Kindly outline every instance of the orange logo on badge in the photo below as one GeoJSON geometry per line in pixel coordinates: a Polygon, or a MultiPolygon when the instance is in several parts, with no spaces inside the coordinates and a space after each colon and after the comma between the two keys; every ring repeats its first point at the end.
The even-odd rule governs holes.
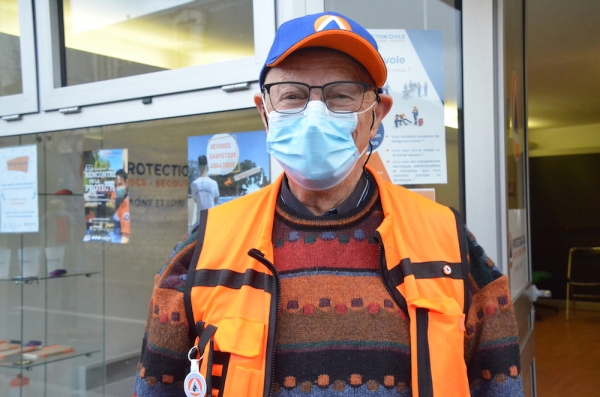
{"type": "Polygon", "coordinates": [[[189,374],[185,381],[185,392],[188,397],[204,397],[206,393],[206,384],[203,377],[198,374],[189,374]]]}
{"type": "Polygon", "coordinates": [[[325,15],[320,17],[315,21],[314,26],[316,32],[319,32],[326,28],[330,23],[334,22],[340,30],[347,30],[352,31],[350,24],[344,19],[338,16],[330,15],[325,15]]]}

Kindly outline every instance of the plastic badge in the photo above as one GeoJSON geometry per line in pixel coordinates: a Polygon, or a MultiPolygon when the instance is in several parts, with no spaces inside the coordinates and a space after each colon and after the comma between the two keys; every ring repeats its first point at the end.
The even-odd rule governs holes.
{"type": "Polygon", "coordinates": [[[205,379],[199,372],[199,362],[201,361],[202,357],[199,359],[193,359],[189,356],[191,356],[192,352],[197,351],[197,347],[193,346],[188,353],[188,358],[191,362],[191,366],[190,373],[186,377],[184,381],[184,390],[187,397],[203,397],[206,395],[207,387],[205,379]]]}

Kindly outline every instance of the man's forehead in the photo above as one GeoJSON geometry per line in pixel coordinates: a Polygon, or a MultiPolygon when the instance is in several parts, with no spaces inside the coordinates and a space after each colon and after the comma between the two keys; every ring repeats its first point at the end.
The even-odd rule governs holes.
{"type": "Polygon", "coordinates": [[[334,80],[355,79],[365,82],[371,83],[372,79],[365,68],[357,61],[353,58],[342,52],[330,49],[319,47],[300,49],[287,57],[283,62],[267,71],[266,81],[271,83],[274,79],[279,80],[294,76],[304,76],[316,78],[321,77],[326,79],[334,76],[334,80]],[[336,75],[340,77],[335,78],[336,75]]]}

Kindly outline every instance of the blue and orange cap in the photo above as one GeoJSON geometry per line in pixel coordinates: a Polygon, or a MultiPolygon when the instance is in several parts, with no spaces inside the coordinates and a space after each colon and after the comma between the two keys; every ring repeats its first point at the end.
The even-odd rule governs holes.
{"type": "Polygon", "coordinates": [[[373,79],[377,88],[382,88],[387,78],[387,68],[378,50],[377,43],[371,34],[364,28],[354,21],[338,13],[332,12],[321,13],[303,16],[286,22],[280,26],[259,77],[259,84],[262,89],[268,69],[277,65],[293,52],[302,48],[315,47],[325,47],[340,51],[352,57],[365,67],[373,79]]]}

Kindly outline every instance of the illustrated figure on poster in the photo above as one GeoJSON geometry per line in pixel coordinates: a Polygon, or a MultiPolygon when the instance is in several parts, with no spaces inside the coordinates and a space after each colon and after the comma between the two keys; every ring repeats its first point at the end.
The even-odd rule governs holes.
{"type": "Polygon", "coordinates": [[[417,126],[418,126],[418,116],[419,114],[417,106],[414,106],[412,113],[414,118],[414,125],[417,126]]]}
{"type": "Polygon", "coordinates": [[[193,181],[191,185],[191,195],[196,204],[197,219],[199,219],[200,210],[211,208],[218,203],[218,199],[220,194],[217,182],[209,177],[208,174],[209,169],[206,156],[202,155],[198,157],[198,170],[200,173],[200,177],[193,181]]]}
{"type": "Polygon", "coordinates": [[[394,120],[395,129],[396,128],[398,128],[399,124],[401,119],[399,114],[396,114],[394,120]]]}
{"type": "Polygon", "coordinates": [[[416,86],[417,88],[419,98],[420,96],[421,98],[421,86],[420,82],[417,82],[416,86]]]}
{"type": "Polygon", "coordinates": [[[399,125],[406,125],[412,122],[406,118],[406,114],[404,113],[403,113],[399,115],[399,125]]]}
{"type": "Polygon", "coordinates": [[[390,88],[389,84],[386,80],[386,82],[382,88],[383,93],[388,94],[389,94],[390,88]]]}
{"type": "Polygon", "coordinates": [[[427,81],[425,81],[423,86],[424,92],[424,96],[427,97],[428,95],[428,85],[427,81]]]}
{"type": "Polygon", "coordinates": [[[116,170],[115,179],[115,190],[112,194],[111,200],[114,202],[115,208],[115,212],[113,216],[114,226],[111,238],[111,243],[128,243],[130,236],[130,201],[128,193],[128,174],[122,169],[116,170]]]}

